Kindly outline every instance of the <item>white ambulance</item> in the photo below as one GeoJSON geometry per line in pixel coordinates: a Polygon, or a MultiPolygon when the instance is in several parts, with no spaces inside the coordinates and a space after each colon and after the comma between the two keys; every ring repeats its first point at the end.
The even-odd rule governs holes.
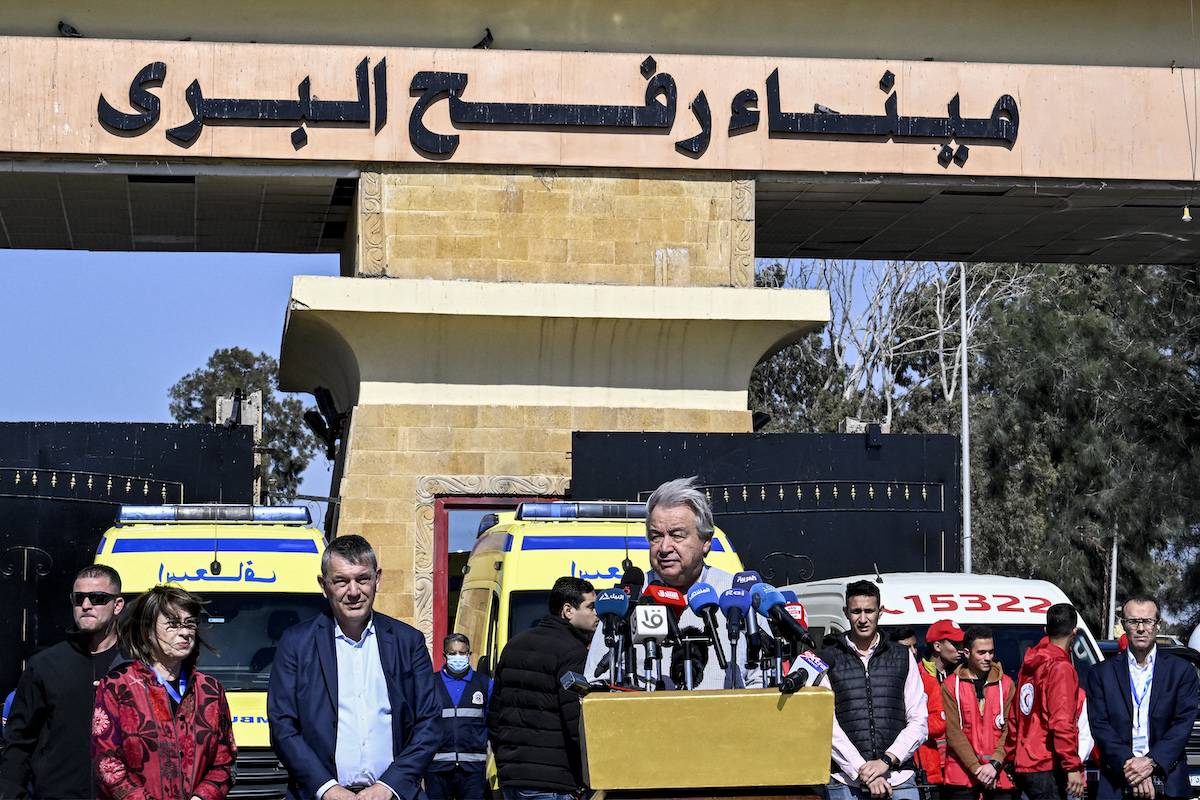
{"type": "MultiPolygon", "coordinates": [[[[910,628],[916,633],[919,652],[925,652],[925,631],[935,621],[949,618],[964,629],[973,625],[986,625],[993,630],[998,658],[1005,672],[1015,679],[1026,650],[1044,637],[1045,612],[1051,605],[1072,601],[1051,582],[992,575],[935,572],[875,574],[834,578],[789,586],[806,608],[810,631],[819,643],[824,635],[846,632],[850,628],[843,612],[846,586],[851,582],[866,580],[878,584],[883,608],[880,625],[886,634],[900,628],[910,628]]],[[[1088,668],[1102,660],[1096,641],[1081,618],[1078,633],[1071,647],[1074,662],[1082,680],[1088,668]]]]}

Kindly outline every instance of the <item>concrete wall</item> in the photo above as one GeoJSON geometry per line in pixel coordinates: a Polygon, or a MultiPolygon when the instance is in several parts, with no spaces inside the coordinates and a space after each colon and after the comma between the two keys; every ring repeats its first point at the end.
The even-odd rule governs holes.
{"type": "Polygon", "coordinates": [[[90,37],[175,40],[374,45],[449,48],[472,47],[490,26],[496,49],[793,56],[808,57],[1142,66],[1193,65],[1197,54],[1191,40],[1188,3],[1163,0],[1012,0],[968,5],[927,0],[888,2],[881,0],[760,0],[750,3],[704,0],[646,3],[639,0],[518,0],[511,2],[421,0],[399,3],[388,0],[365,0],[344,4],[219,0],[202,3],[165,3],[149,8],[145,3],[62,0],[53,4],[7,3],[0,11],[0,29],[11,35],[55,36],[58,19],[66,19],[90,37]]]}

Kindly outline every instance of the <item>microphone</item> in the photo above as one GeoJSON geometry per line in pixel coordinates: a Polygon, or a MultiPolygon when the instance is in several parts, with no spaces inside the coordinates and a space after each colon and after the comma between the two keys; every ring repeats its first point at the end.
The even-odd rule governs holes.
{"type": "Polygon", "coordinates": [[[737,588],[744,589],[748,591],[756,584],[762,582],[762,579],[758,572],[753,570],[748,570],[737,573],[734,577],[732,583],[732,588],[737,588]]]}
{"type": "MultiPolygon", "coordinates": [[[[759,597],[765,592],[771,589],[769,585],[760,581],[748,587],[747,591],[750,598],[752,608],[757,610],[761,601],[754,598],[759,597]]],[[[752,636],[758,633],[759,629],[756,614],[748,614],[746,621],[748,635],[752,636]]]]}
{"type": "Polygon", "coordinates": [[[667,609],[666,620],[668,628],[668,634],[663,644],[669,646],[673,646],[679,642],[680,638],[677,622],[683,610],[687,608],[687,601],[683,594],[675,589],[657,581],[646,587],[641,598],[642,603],[655,605],[667,609]]]}
{"type": "Polygon", "coordinates": [[[609,648],[610,666],[610,676],[613,683],[620,683],[622,678],[620,666],[622,649],[620,628],[629,607],[629,600],[622,588],[610,588],[597,594],[595,609],[602,622],[605,645],[609,648]]]}
{"type": "Polygon", "coordinates": [[[736,651],[736,642],[742,629],[745,627],[746,613],[750,608],[750,598],[745,589],[733,588],[724,591],[719,598],[719,606],[727,621],[727,633],[733,647],[736,651]]]}
{"type": "MultiPolygon", "coordinates": [[[[706,647],[694,648],[686,646],[678,646],[673,648],[671,656],[670,676],[673,683],[676,687],[683,687],[689,690],[693,689],[695,685],[695,676],[703,674],[707,666],[708,652],[706,647]]],[[[702,630],[693,626],[688,626],[681,631],[681,639],[687,641],[706,636],[702,630]]]]}
{"type": "Polygon", "coordinates": [[[784,607],[788,614],[797,622],[806,629],[808,628],[806,610],[803,604],[797,601],[787,601],[784,607]]]}
{"type": "Polygon", "coordinates": [[[633,565],[626,568],[619,585],[626,589],[626,594],[631,597],[631,602],[636,602],[636,598],[640,593],[645,582],[645,575],[642,569],[633,565]]]}
{"type": "Polygon", "coordinates": [[[693,585],[687,595],[688,604],[692,611],[703,620],[706,634],[710,638],[718,664],[722,670],[728,669],[728,662],[718,632],[717,612],[719,608],[719,602],[716,590],[709,584],[700,582],[693,585]]]}
{"type": "Polygon", "coordinates": [[[671,635],[671,627],[668,621],[672,615],[667,608],[657,605],[646,604],[635,607],[631,620],[631,645],[642,644],[645,649],[646,657],[643,675],[647,689],[652,690],[662,683],[662,656],[661,643],[671,635]]]}
{"type": "MultiPolygon", "coordinates": [[[[628,641],[630,632],[630,619],[637,604],[645,577],[642,570],[627,560],[623,563],[625,567],[625,572],[617,588],[623,590],[629,600],[629,605],[621,622],[619,631],[624,641],[628,641]]],[[[637,670],[635,649],[631,645],[625,653],[624,672],[629,675],[636,674],[637,670]]]]}
{"type": "Polygon", "coordinates": [[[816,656],[802,654],[798,658],[791,673],[783,678],[780,683],[780,693],[785,694],[792,694],[807,685],[815,685],[828,670],[828,664],[816,656]]]}
{"type": "Polygon", "coordinates": [[[767,587],[760,592],[756,586],[752,596],[752,606],[761,614],[769,619],[777,635],[804,649],[816,650],[817,646],[813,641],[806,627],[792,617],[785,608],[786,603],[780,591],[767,587]]]}
{"type": "Polygon", "coordinates": [[[625,616],[629,606],[629,598],[621,588],[613,588],[604,590],[597,595],[595,609],[603,624],[605,642],[609,647],[613,647],[619,623],[625,616]]]}
{"type": "Polygon", "coordinates": [[[561,687],[565,690],[581,696],[585,696],[593,691],[606,689],[606,684],[601,682],[593,683],[588,681],[584,675],[576,672],[568,671],[559,676],[559,682],[561,687]]]}
{"type": "Polygon", "coordinates": [[[785,589],[780,591],[784,598],[786,603],[797,603],[799,602],[797,594],[794,591],[785,589]]]}

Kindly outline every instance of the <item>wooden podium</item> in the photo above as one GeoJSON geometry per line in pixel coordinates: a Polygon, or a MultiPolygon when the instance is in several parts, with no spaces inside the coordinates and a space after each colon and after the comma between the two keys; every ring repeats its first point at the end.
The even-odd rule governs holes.
{"type": "Polygon", "coordinates": [[[593,789],[592,800],[809,800],[829,781],[833,708],[833,694],[824,687],[809,687],[787,696],[774,689],[759,689],[592,694],[582,699],[582,738],[585,782],[593,789]]]}

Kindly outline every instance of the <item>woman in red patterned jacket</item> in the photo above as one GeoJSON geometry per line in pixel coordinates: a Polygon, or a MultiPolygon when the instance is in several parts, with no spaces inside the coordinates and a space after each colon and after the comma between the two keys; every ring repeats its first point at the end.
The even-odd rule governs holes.
{"type": "Polygon", "coordinates": [[[195,669],[200,641],[196,626],[204,603],[197,597],[175,586],[156,586],[132,602],[126,609],[120,635],[122,649],[134,660],[114,670],[98,684],[92,728],[93,760],[99,797],[108,800],[223,800],[233,786],[236,751],[230,715],[223,688],[217,680],[195,669]]]}

